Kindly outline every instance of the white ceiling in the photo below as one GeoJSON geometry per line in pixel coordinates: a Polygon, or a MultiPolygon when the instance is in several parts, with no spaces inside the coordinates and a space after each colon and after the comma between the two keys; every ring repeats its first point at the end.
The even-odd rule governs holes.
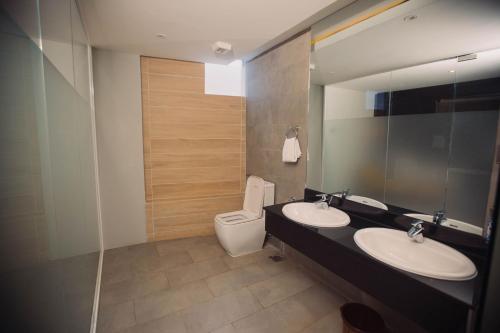
{"type": "Polygon", "coordinates": [[[85,23],[91,44],[97,47],[145,55],[203,62],[226,63],[236,59],[245,59],[255,54],[258,49],[321,12],[323,17],[353,1],[354,0],[251,0],[151,0],[78,0],[79,7],[85,23]],[[216,41],[225,41],[232,44],[234,52],[228,57],[216,57],[210,47],[216,41]],[[159,39],[155,35],[159,33],[166,34],[166,39],[159,39]]]}
{"type": "Polygon", "coordinates": [[[343,32],[341,36],[335,36],[316,46],[311,58],[316,68],[311,73],[311,82],[318,84],[329,84],[416,65],[464,54],[486,50],[500,48],[500,0],[411,0],[410,1],[383,14],[391,16],[384,19],[377,17],[364,22],[367,26],[362,29],[355,27],[343,32]],[[416,15],[417,19],[406,22],[402,19],[408,15],[416,15]]]}
{"type": "Polygon", "coordinates": [[[496,49],[477,53],[477,59],[462,62],[458,62],[456,58],[438,61],[426,64],[419,65],[388,72],[366,76],[350,80],[332,84],[333,86],[351,90],[376,92],[406,90],[423,87],[471,81],[490,78],[500,77],[500,49],[496,49]]]}

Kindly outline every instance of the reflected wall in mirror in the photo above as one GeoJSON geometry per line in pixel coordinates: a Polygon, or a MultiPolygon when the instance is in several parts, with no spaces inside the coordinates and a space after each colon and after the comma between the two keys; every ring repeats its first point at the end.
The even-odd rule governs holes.
{"type": "MultiPolygon", "coordinates": [[[[440,17],[424,15],[429,8],[414,8],[415,15],[425,17],[426,21],[409,28],[400,13],[382,23],[371,23],[356,31],[346,31],[314,44],[311,59],[311,71],[307,184],[309,188],[329,193],[350,189],[349,199],[371,206],[431,222],[482,236],[492,216],[498,176],[497,151],[500,146],[499,116],[500,108],[500,38],[481,38],[490,35],[493,24],[472,27],[472,23],[482,17],[486,21],[500,26],[498,18],[489,17],[487,11],[492,2],[484,1],[465,15],[464,8],[458,9],[448,0],[428,6],[445,6],[456,15],[456,21],[443,23],[440,17]],[[436,49],[436,40],[425,37],[426,25],[431,26],[438,23],[448,27],[439,37],[440,46],[436,49]],[[381,49],[365,50],[363,41],[379,39],[381,49]],[[468,35],[455,36],[452,27],[459,28],[470,27],[468,35]],[[350,67],[344,66],[346,54],[351,54],[350,67]],[[416,43],[404,42],[411,35],[416,43]],[[385,51],[386,57],[379,57],[381,50],[385,51]]],[[[313,32],[313,38],[327,25],[321,21],[313,32]]]]}

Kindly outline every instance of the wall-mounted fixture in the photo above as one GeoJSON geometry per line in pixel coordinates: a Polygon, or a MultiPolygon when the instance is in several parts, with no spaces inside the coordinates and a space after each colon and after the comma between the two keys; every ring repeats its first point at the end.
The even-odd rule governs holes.
{"type": "Polygon", "coordinates": [[[212,45],[212,50],[218,55],[223,55],[229,53],[232,49],[232,45],[229,43],[221,41],[218,41],[213,44],[212,45]]]}
{"type": "Polygon", "coordinates": [[[407,16],[406,16],[402,19],[406,22],[409,22],[414,20],[418,18],[418,16],[414,15],[409,15],[407,16]]]}

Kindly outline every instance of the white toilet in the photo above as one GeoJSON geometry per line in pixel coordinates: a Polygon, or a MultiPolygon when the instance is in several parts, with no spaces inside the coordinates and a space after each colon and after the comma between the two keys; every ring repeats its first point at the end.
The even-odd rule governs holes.
{"type": "Polygon", "coordinates": [[[265,215],[262,207],[274,204],[274,184],[265,181],[261,178],[254,176],[250,176],[247,180],[243,210],[215,215],[215,229],[219,242],[229,255],[235,257],[261,250],[265,237],[265,215]]]}

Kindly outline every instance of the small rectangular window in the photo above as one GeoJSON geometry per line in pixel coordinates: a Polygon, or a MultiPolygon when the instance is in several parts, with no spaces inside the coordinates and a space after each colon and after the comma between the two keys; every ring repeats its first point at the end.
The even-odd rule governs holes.
{"type": "Polygon", "coordinates": [[[205,65],[205,94],[234,96],[244,96],[245,89],[244,88],[244,67],[241,60],[236,60],[227,65],[223,65],[207,63],[205,65]]]}

